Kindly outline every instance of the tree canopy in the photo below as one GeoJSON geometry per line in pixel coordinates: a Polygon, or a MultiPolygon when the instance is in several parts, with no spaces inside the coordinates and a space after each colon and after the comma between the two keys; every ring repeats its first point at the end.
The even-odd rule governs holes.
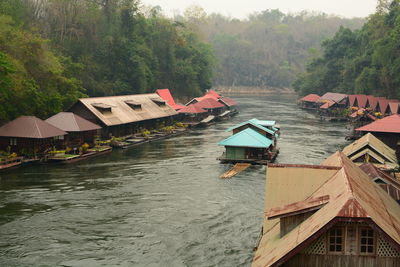
{"type": "Polygon", "coordinates": [[[316,93],[322,94],[328,91],[348,93],[351,94],[372,94],[378,96],[384,96],[390,98],[400,98],[400,78],[398,74],[400,70],[400,0],[388,1],[381,0],[378,3],[377,11],[367,19],[368,20],[360,30],[351,30],[342,26],[334,37],[323,42],[322,45],[323,52],[322,56],[312,59],[307,65],[305,72],[300,75],[293,84],[294,88],[301,94],[316,93]]]}
{"type": "Polygon", "coordinates": [[[176,17],[177,20],[182,21],[201,36],[204,41],[212,45],[217,61],[215,68],[214,84],[224,86],[279,87],[290,87],[298,74],[304,71],[304,67],[308,57],[318,55],[321,41],[332,37],[341,25],[354,29],[360,28],[366,20],[360,18],[346,19],[319,13],[302,12],[295,14],[285,14],[278,10],[267,10],[252,14],[246,19],[240,20],[216,14],[207,15],[200,7],[192,7],[181,17],[176,17]]]}
{"type": "Polygon", "coordinates": [[[153,92],[157,88],[170,88],[177,96],[195,96],[211,86],[214,56],[210,45],[200,41],[197,35],[184,24],[165,18],[157,7],[145,10],[137,0],[1,0],[0,5],[0,101],[1,105],[0,116],[0,123],[12,119],[21,114],[34,115],[44,118],[65,108],[82,96],[96,96],[130,94],[153,92]]]}

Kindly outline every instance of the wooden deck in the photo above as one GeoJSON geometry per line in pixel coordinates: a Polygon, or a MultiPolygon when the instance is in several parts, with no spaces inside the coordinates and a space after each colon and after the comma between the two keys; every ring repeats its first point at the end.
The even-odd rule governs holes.
{"type": "Polygon", "coordinates": [[[101,151],[91,151],[87,153],[81,155],[77,155],[76,157],[61,158],[54,157],[49,159],[50,162],[56,162],[64,164],[68,164],[73,163],[84,160],[90,158],[96,157],[101,155],[110,153],[112,150],[111,146],[107,149],[105,149],[101,151]]]}
{"type": "Polygon", "coordinates": [[[230,178],[245,170],[252,165],[249,163],[237,163],[229,170],[219,177],[222,178],[230,178]]]}
{"type": "Polygon", "coordinates": [[[17,157],[15,158],[9,159],[5,161],[0,162],[0,171],[6,170],[17,167],[21,165],[23,161],[23,158],[21,157],[17,157]]]}

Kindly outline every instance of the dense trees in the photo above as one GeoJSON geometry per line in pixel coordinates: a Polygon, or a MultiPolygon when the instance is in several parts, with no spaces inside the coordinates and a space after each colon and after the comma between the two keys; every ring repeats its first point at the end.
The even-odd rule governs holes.
{"type": "Polygon", "coordinates": [[[323,93],[329,91],[343,92],[348,93],[373,94],[379,96],[385,96],[391,98],[400,98],[400,92],[400,48],[400,5],[399,0],[389,1],[380,0],[378,4],[377,12],[369,17],[362,29],[353,31],[343,27],[337,32],[333,38],[322,43],[323,55],[310,61],[304,73],[300,75],[294,83],[294,87],[300,94],[315,93],[323,93]]]}
{"type": "Polygon", "coordinates": [[[210,46],[200,41],[194,33],[182,23],[176,23],[162,16],[158,7],[143,10],[138,0],[1,0],[0,8],[0,123],[22,114],[34,114],[43,118],[65,108],[82,95],[97,96],[152,92],[157,88],[171,88],[177,96],[193,96],[210,87],[212,76],[213,54],[210,46]]]}
{"type": "Polygon", "coordinates": [[[287,87],[291,85],[297,74],[303,72],[308,56],[318,53],[321,41],[333,36],[341,25],[354,29],[361,27],[364,19],[345,19],[324,14],[303,12],[298,14],[285,14],[277,10],[268,10],[250,15],[247,19],[241,20],[229,18],[218,14],[207,15],[199,8],[193,7],[181,17],[175,18],[185,22],[200,33],[204,40],[213,46],[217,60],[214,81],[216,85],[235,86],[260,86],[287,87]]]}

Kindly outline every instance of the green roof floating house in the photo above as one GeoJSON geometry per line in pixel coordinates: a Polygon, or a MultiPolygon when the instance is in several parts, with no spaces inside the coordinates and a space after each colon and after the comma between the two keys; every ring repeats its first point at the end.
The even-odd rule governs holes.
{"type": "MultiPolygon", "coordinates": [[[[257,125],[256,130],[251,127],[246,128],[238,132],[222,141],[217,144],[225,147],[226,150],[220,158],[217,158],[223,163],[238,163],[240,162],[256,164],[265,164],[274,160],[279,152],[274,143],[274,140],[272,140],[259,131],[261,126],[257,125]]],[[[253,124],[249,124],[253,126],[253,124]]]]}
{"type": "Polygon", "coordinates": [[[256,119],[252,119],[238,124],[227,129],[226,131],[232,131],[233,135],[248,128],[250,128],[258,132],[268,138],[274,141],[274,145],[276,145],[276,139],[279,135],[279,129],[275,126],[278,126],[275,121],[265,121],[256,119]]]}

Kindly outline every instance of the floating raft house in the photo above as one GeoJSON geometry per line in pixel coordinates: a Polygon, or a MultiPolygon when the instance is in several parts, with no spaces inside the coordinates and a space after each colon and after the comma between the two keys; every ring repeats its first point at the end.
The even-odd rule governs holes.
{"type": "Polygon", "coordinates": [[[399,266],[400,260],[400,206],[365,173],[343,154],[338,152],[338,167],[314,165],[310,166],[302,165],[274,164],[269,165],[266,179],[265,210],[264,225],[260,242],[253,260],[252,267],[285,266],[313,266],[317,267],[332,266],[399,266]]]}
{"type": "Polygon", "coordinates": [[[226,151],[219,159],[223,163],[236,163],[241,162],[245,163],[262,164],[266,164],[267,162],[272,160],[276,157],[277,151],[274,150],[273,141],[257,131],[251,128],[247,128],[233,135],[218,143],[218,145],[225,146],[226,151]]]}

